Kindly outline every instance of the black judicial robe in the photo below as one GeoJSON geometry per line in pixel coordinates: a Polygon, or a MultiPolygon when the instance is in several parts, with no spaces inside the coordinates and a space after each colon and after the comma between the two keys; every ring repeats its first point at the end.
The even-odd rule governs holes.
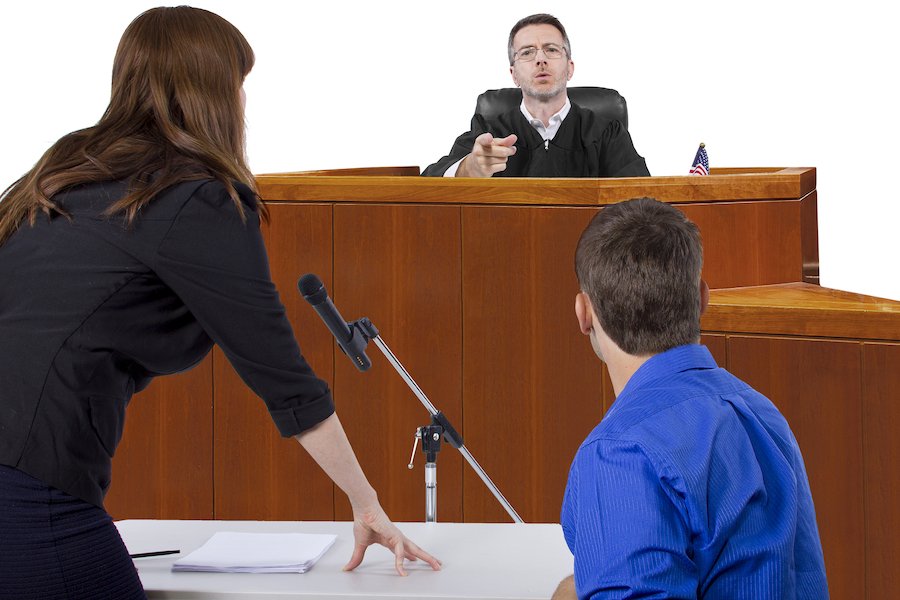
{"type": "Polygon", "coordinates": [[[650,175],[644,159],[637,153],[627,130],[619,121],[599,118],[592,112],[573,103],[570,110],[553,139],[546,142],[522,114],[519,106],[493,119],[486,119],[479,114],[472,116],[471,130],[457,138],[449,154],[425,169],[422,176],[442,176],[450,166],[470,153],[475,140],[481,133],[490,132],[497,139],[516,133],[516,153],[508,159],[507,168],[493,176],[520,177],[629,177],[650,175]]]}

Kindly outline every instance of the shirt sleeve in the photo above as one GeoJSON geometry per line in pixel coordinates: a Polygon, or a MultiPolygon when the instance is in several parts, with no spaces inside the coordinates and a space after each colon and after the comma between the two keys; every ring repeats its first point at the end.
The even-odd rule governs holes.
{"type": "Polygon", "coordinates": [[[683,517],[685,513],[678,478],[648,456],[638,443],[600,439],[583,446],[576,456],[569,477],[562,517],[564,534],[575,557],[575,582],[579,599],[605,600],[641,598],[697,598],[698,571],[691,558],[689,530],[683,517]]]}
{"type": "Polygon", "coordinates": [[[319,423],[335,411],[327,383],[317,377],[303,358],[270,275],[267,255],[260,231],[258,214],[246,188],[239,188],[244,204],[246,223],[242,220],[235,204],[220,181],[211,181],[200,186],[184,204],[158,248],[155,269],[162,281],[179,296],[203,329],[222,350],[241,378],[266,404],[273,420],[284,437],[295,435],[319,423]]]}
{"type": "Polygon", "coordinates": [[[457,171],[461,163],[465,157],[463,157],[448,167],[446,171],[444,172],[443,177],[455,177],[457,171]]]}

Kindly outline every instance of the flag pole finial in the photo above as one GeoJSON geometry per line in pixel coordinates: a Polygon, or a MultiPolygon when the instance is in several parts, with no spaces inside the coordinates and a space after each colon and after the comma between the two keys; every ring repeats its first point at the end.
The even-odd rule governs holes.
{"type": "Polygon", "coordinates": [[[705,148],[705,143],[701,142],[700,144],[700,148],[705,148]]]}

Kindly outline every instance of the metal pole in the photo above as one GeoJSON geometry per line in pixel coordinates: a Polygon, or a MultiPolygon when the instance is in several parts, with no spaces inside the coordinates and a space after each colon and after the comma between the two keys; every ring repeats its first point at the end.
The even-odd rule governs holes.
{"type": "MultiPolygon", "coordinates": [[[[379,334],[372,338],[380,350],[413,392],[419,399],[432,416],[438,415],[438,411],[382,339],[379,334]]],[[[463,444],[459,449],[465,459],[478,475],[515,523],[524,523],[521,518],[473,456],[463,444]]],[[[434,471],[435,483],[431,490],[436,494],[436,470],[434,471]]],[[[428,490],[428,470],[426,464],[426,487],[428,490]]],[[[426,494],[426,513],[428,513],[428,494],[426,494]]],[[[436,508],[436,496],[431,506],[436,508]]]]}
{"type": "Polygon", "coordinates": [[[433,523],[437,521],[437,472],[436,463],[430,462],[425,464],[426,500],[426,517],[425,521],[428,523],[433,523]]]}

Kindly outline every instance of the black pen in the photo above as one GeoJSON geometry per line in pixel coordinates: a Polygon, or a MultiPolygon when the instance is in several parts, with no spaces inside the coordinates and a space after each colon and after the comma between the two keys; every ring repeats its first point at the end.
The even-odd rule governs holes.
{"type": "Polygon", "coordinates": [[[163,550],[161,551],[157,551],[140,553],[130,554],[130,557],[133,559],[168,555],[180,553],[180,550],[163,550]]]}

